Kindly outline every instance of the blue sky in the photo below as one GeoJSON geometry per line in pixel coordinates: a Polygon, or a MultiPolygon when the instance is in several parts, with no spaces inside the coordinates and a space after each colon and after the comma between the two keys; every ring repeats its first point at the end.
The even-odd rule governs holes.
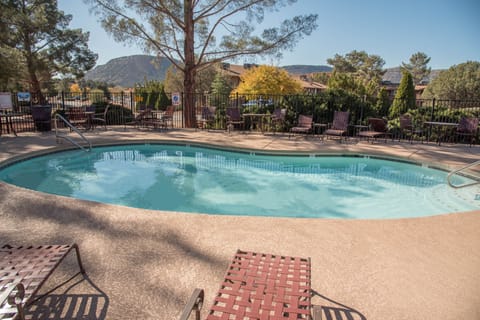
{"type": "MultiPolygon", "coordinates": [[[[300,41],[292,52],[285,52],[281,60],[241,58],[238,63],[250,62],[271,64],[280,66],[294,64],[327,65],[326,60],[337,54],[343,55],[353,50],[363,50],[370,54],[380,55],[385,61],[385,67],[394,67],[408,61],[412,54],[421,51],[432,57],[429,66],[435,69],[446,69],[453,65],[469,61],[480,61],[480,0],[475,0],[299,0],[294,5],[285,7],[276,12],[268,14],[264,22],[265,25],[275,25],[283,19],[296,15],[318,13],[318,29],[300,41]]],[[[58,0],[59,9],[74,16],[69,27],[80,28],[90,32],[89,48],[100,55],[97,64],[104,64],[114,58],[134,54],[143,54],[142,50],[134,46],[118,43],[102,29],[96,17],[90,14],[87,6],[82,0],[58,0]]]]}

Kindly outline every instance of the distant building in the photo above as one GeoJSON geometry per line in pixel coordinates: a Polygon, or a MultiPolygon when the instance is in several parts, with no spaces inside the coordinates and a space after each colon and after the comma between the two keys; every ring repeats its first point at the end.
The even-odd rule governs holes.
{"type": "MultiPolygon", "coordinates": [[[[392,102],[395,97],[395,95],[401,81],[402,75],[401,68],[399,67],[392,68],[386,69],[386,73],[383,75],[381,85],[387,90],[389,98],[392,102]]],[[[420,84],[415,85],[415,91],[416,99],[421,99],[422,95],[424,91],[428,85],[438,74],[442,70],[432,70],[430,74],[427,78],[423,79],[420,84]]]]}

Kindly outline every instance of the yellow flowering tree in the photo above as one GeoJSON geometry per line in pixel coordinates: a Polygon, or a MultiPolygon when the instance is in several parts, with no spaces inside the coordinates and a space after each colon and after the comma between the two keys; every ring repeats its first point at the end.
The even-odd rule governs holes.
{"type": "Polygon", "coordinates": [[[70,92],[75,93],[80,93],[81,91],[80,87],[77,83],[73,83],[70,87],[70,92]]]}
{"type": "Polygon", "coordinates": [[[301,92],[302,88],[299,82],[298,82],[289,75],[287,71],[273,66],[262,65],[257,67],[254,67],[246,71],[241,77],[241,82],[235,90],[237,92],[241,94],[277,95],[296,94],[301,92]]]}

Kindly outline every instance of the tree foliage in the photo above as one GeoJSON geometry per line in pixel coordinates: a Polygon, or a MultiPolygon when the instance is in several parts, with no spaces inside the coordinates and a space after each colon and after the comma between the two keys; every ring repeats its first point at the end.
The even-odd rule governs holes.
{"type": "Polygon", "coordinates": [[[461,64],[452,66],[447,70],[441,71],[437,77],[432,80],[424,92],[423,97],[429,99],[434,98],[438,99],[459,100],[480,100],[480,62],[474,61],[470,61],[461,64]]]}
{"type": "Polygon", "coordinates": [[[195,127],[195,113],[194,96],[196,84],[195,77],[197,73],[208,65],[242,56],[275,55],[280,56],[283,50],[292,48],[299,39],[311,33],[316,27],[317,15],[313,14],[297,17],[283,21],[279,27],[268,28],[259,33],[255,31],[254,26],[260,25],[266,14],[288,4],[292,4],[297,0],[191,0],[175,1],[153,0],[83,0],[91,4],[96,13],[100,15],[103,27],[119,41],[131,41],[141,46],[147,51],[153,51],[162,56],[167,57],[184,76],[184,90],[186,94],[184,101],[184,109],[185,123],[187,127],[195,127]]]}
{"type": "Polygon", "coordinates": [[[371,80],[380,81],[385,71],[383,68],[385,62],[379,55],[370,55],[364,51],[358,51],[354,50],[344,56],[337,54],[333,58],[327,59],[327,63],[333,66],[334,72],[341,73],[352,74],[356,78],[361,79],[365,84],[371,80]]]}
{"type": "Polygon", "coordinates": [[[402,72],[402,78],[399,86],[396,92],[394,100],[390,108],[390,117],[395,118],[411,109],[415,107],[416,101],[414,84],[412,75],[408,71],[404,70],[402,72]]]}
{"type": "Polygon", "coordinates": [[[56,0],[0,0],[1,13],[0,18],[0,30],[2,34],[0,41],[1,48],[8,48],[21,60],[20,69],[24,69],[29,89],[40,102],[44,100],[41,90],[41,81],[49,81],[56,73],[68,74],[79,77],[87,70],[93,67],[98,56],[90,51],[87,45],[89,34],[83,33],[81,29],[67,29],[72,17],[58,10],[56,0]]]}
{"type": "Polygon", "coordinates": [[[145,78],[144,83],[135,85],[135,92],[137,104],[140,108],[145,107],[149,107],[158,110],[165,110],[167,106],[172,104],[171,100],[166,94],[164,85],[162,82],[155,80],[146,80],[145,78]]]}
{"type": "Polygon", "coordinates": [[[409,63],[402,63],[402,67],[406,70],[412,75],[414,84],[419,84],[426,78],[430,75],[431,69],[428,65],[431,58],[426,55],[425,53],[421,52],[417,52],[410,57],[409,63]]]}
{"type": "Polygon", "coordinates": [[[328,82],[328,86],[334,89],[341,89],[353,94],[364,100],[375,102],[380,88],[381,79],[385,71],[382,66],[386,63],[381,57],[376,55],[370,55],[363,51],[358,51],[354,50],[344,56],[337,54],[332,58],[326,61],[333,66],[333,72],[328,82]]]}
{"type": "Polygon", "coordinates": [[[273,66],[262,65],[260,66],[251,68],[244,73],[241,77],[241,82],[235,90],[241,94],[270,95],[281,95],[296,94],[301,92],[302,88],[300,84],[288,74],[288,72],[284,70],[273,66]]]}

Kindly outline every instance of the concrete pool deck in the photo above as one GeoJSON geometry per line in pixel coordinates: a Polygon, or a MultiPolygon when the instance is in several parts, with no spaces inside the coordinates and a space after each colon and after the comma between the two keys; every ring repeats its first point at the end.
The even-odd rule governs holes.
{"type": "MultiPolygon", "coordinates": [[[[76,242],[80,248],[88,279],[78,277],[67,283],[63,281],[77,272],[76,260],[68,258],[44,285],[45,290],[61,285],[52,294],[34,304],[30,311],[33,319],[43,319],[50,313],[51,318],[96,319],[177,319],[194,288],[204,288],[206,296],[202,315],[209,308],[228,264],[237,249],[279,254],[312,257],[312,287],[315,292],[312,302],[323,307],[325,319],[480,319],[480,211],[450,214],[422,218],[377,220],[300,219],[189,214],[144,210],[79,200],[31,191],[0,182],[0,244],[47,244],[76,242]]],[[[85,134],[95,144],[117,142],[158,140],[185,141],[259,150],[300,151],[310,153],[355,153],[392,156],[430,164],[438,164],[453,169],[480,159],[480,146],[442,145],[384,141],[373,144],[352,139],[347,143],[312,138],[251,134],[179,130],[161,132],[109,128],[107,132],[99,130],[85,134]]],[[[33,152],[57,147],[53,134],[23,133],[16,137],[6,135],[0,136],[0,161],[33,152]]]]}

